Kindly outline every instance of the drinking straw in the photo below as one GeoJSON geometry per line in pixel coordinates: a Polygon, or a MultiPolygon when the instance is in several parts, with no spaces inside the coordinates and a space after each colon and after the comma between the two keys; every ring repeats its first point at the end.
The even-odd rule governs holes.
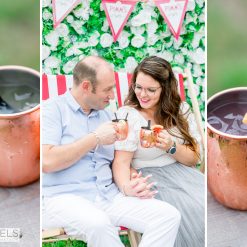
{"type": "Polygon", "coordinates": [[[147,128],[150,129],[151,129],[151,120],[148,120],[148,124],[147,128]]]}
{"type": "Polygon", "coordinates": [[[127,112],[125,119],[126,122],[127,120],[128,114],[127,112]]]}
{"type": "Polygon", "coordinates": [[[115,111],[114,113],[116,120],[117,122],[118,120],[117,115],[115,111]]]}

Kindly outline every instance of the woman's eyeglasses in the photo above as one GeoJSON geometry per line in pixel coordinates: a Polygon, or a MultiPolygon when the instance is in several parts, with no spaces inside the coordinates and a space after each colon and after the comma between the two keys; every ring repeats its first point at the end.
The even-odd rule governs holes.
{"type": "Polygon", "coordinates": [[[145,94],[151,97],[152,96],[154,96],[156,92],[159,88],[162,88],[160,87],[156,87],[144,88],[137,84],[133,85],[132,86],[132,87],[136,94],[140,94],[142,91],[143,89],[145,93],[145,94]]]}

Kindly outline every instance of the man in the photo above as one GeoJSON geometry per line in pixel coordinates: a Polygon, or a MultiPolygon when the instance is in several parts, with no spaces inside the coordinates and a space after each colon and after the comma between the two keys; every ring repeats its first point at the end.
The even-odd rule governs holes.
{"type": "MultiPolygon", "coordinates": [[[[101,58],[92,56],[82,60],[74,67],[73,78],[74,82],[71,91],[43,105],[43,201],[44,205],[43,218],[43,228],[52,227],[63,227],[68,235],[76,235],[87,241],[89,247],[123,247],[116,226],[124,226],[137,231],[143,233],[142,240],[139,246],[146,247],[173,247],[180,220],[180,214],[175,208],[168,204],[154,199],[148,199],[142,200],[135,197],[127,197],[120,193],[112,179],[112,172],[110,166],[114,157],[114,148],[113,144],[116,140],[116,127],[111,121],[111,116],[104,108],[114,96],[113,90],[115,85],[113,68],[101,58]]],[[[137,181],[135,189],[143,184],[137,181]]]]}

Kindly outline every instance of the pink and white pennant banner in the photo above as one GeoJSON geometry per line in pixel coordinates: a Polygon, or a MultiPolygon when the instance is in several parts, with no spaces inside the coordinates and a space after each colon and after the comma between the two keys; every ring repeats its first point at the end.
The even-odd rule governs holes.
{"type": "Polygon", "coordinates": [[[103,7],[105,11],[108,22],[112,33],[114,42],[116,42],[119,36],[129,17],[134,8],[137,1],[133,0],[102,0],[103,7]]]}
{"type": "Polygon", "coordinates": [[[56,28],[70,12],[80,3],[81,3],[81,0],[52,0],[53,16],[54,29],[55,28],[56,28]]]}
{"type": "Polygon", "coordinates": [[[177,41],[180,35],[181,29],[185,14],[188,2],[188,0],[155,0],[155,4],[156,4],[165,20],[168,25],[169,28],[173,34],[177,41]]]}

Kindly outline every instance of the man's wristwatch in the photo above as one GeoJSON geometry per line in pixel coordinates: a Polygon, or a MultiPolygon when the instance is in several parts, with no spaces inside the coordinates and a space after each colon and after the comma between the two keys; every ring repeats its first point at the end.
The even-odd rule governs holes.
{"type": "Polygon", "coordinates": [[[170,154],[175,154],[176,152],[176,142],[174,141],[172,146],[167,150],[165,151],[170,154]]]}

